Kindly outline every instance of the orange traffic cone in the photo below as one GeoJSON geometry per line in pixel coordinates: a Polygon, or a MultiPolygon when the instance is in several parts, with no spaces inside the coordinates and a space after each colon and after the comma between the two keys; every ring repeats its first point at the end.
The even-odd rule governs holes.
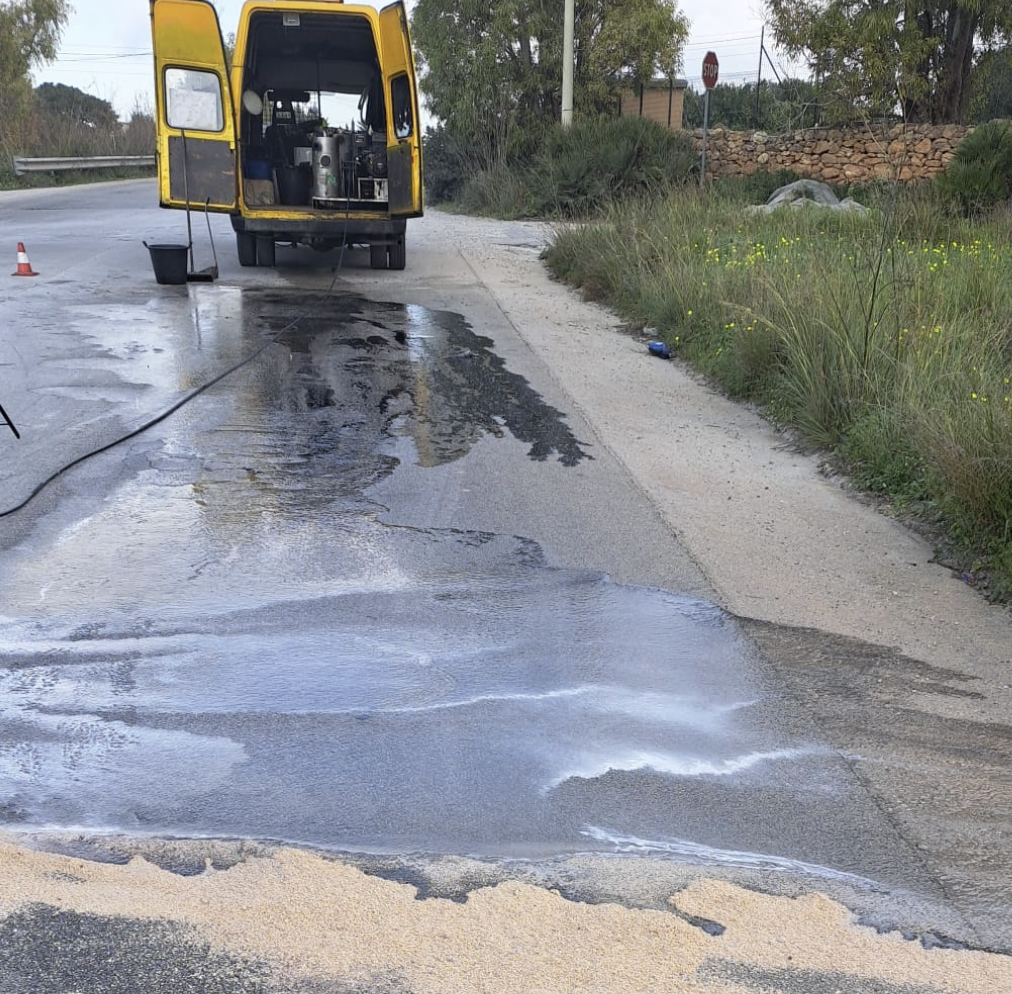
{"type": "Polygon", "coordinates": [[[24,244],[19,242],[17,248],[17,270],[11,275],[16,276],[38,276],[39,274],[32,269],[24,244]]]}

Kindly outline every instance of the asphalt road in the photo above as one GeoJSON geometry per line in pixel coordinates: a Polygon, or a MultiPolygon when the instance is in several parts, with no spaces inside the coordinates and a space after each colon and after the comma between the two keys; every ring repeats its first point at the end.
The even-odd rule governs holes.
{"type": "MultiPolygon", "coordinates": [[[[1010,950],[1007,856],[998,852],[986,887],[988,833],[975,841],[981,864],[938,872],[927,834],[910,833],[848,750],[865,709],[883,706],[883,652],[827,634],[741,620],[720,608],[705,576],[574,396],[518,333],[494,295],[433,218],[411,228],[407,274],[371,272],[367,252],[278,251],[278,271],[239,269],[226,220],[213,219],[221,278],[187,287],[156,286],[142,242],[180,241],[183,217],[153,208],[153,185],[143,182],[3,196],[1,229],[26,245],[40,277],[0,283],[0,400],[22,435],[1,438],[0,517],[0,819],[19,845],[89,861],[160,852],[158,839],[246,839],[334,854],[367,871],[459,897],[466,885],[433,883],[440,860],[467,856],[494,881],[522,872],[555,885],[564,864],[573,897],[634,903],[642,867],[655,875],[651,891],[709,876],[783,893],[827,892],[877,928],[903,931],[924,945],[1010,950]],[[614,883],[609,856],[628,868],[626,884],[614,883]]],[[[948,729],[945,755],[982,756],[996,813],[1008,730],[995,728],[989,738],[948,729]]],[[[45,987],[14,936],[50,931],[10,894],[22,923],[0,936],[25,990],[45,987]]],[[[929,725],[905,713],[891,718],[904,735],[909,770],[940,750],[929,725]]],[[[970,696],[950,674],[910,662],[922,692],[970,696]]],[[[131,927],[121,940],[192,956],[192,942],[131,927]]],[[[92,920],[67,913],[59,928],[78,958],[92,920]]],[[[184,875],[203,862],[197,842],[158,864],[184,875]]],[[[530,227],[505,228],[511,252],[537,254],[530,227]]],[[[210,247],[197,226],[198,267],[209,262],[210,247]]]]}

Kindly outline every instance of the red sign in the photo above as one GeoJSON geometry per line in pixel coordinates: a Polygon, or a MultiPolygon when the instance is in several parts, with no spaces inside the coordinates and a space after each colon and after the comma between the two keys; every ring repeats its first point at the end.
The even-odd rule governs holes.
{"type": "Polygon", "coordinates": [[[702,65],[702,80],[706,89],[712,89],[717,82],[718,78],[718,60],[716,54],[710,50],[704,57],[702,65]]]}

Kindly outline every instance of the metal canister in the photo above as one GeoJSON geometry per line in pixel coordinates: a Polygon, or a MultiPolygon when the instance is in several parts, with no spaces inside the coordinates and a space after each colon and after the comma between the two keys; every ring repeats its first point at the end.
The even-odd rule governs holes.
{"type": "Polygon", "coordinates": [[[312,174],[313,180],[312,195],[314,199],[337,199],[342,196],[340,155],[341,151],[341,138],[337,135],[331,136],[318,136],[313,138],[312,157],[312,174]]]}

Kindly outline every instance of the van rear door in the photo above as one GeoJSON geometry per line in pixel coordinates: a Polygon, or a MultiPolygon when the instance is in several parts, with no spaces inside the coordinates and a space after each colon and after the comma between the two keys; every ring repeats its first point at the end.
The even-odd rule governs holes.
{"type": "Polygon", "coordinates": [[[390,121],[387,132],[387,147],[390,215],[400,217],[416,217],[422,215],[421,141],[414,65],[405,4],[399,1],[382,8],[379,15],[381,58],[390,121]]]}
{"type": "Polygon", "coordinates": [[[209,0],[150,0],[155,75],[156,137],[160,200],[162,207],[193,207],[226,212],[235,210],[237,200],[235,136],[233,108],[229,89],[224,50],[217,13],[209,0]]]}

